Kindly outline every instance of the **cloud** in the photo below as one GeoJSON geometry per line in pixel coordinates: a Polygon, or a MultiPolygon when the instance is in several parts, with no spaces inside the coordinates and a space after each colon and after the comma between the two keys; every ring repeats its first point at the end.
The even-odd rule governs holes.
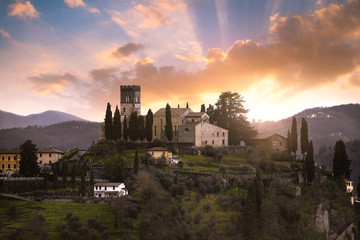
{"type": "Polygon", "coordinates": [[[5,31],[5,30],[1,28],[0,30],[0,34],[5,38],[6,38],[10,39],[10,37],[9,33],[5,31]]]}
{"type": "Polygon", "coordinates": [[[16,3],[9,5],[9,11],[8,15],[11,16],[16,16],[20,18],[26,19],[27,18],[37,18],[39,17],[39,13],[30,2],[31,1],[17,1],[16,3]]]}
{"type": "Polygon", "coordinates": [[[65,3],[71,8],[78,8],[80,7],[88,10],[89,12],[97,14],[100,14],[100,11],[98,9],[90,7],[86,4],[82,1],[84,0],[64,0],[65,3]]]}
{"type": "Polygon", "coordinates": [[[49,73],[47,74],[41,74],[36,76],[28,77],[28,82],[30,86],[34,89],[37,94],[42,95],[47,95],[52,94],[59,95],[63,95],[62,93],[66,92],[65,88],[72,86],[70,85],[76,86],[76,85],[79,81],[77,77],[69,73],[59,74],[53,74],[49,73]]]}
{"type": "Polygon", "coordinates": [[[128,57],[128,56],[137,52],[143,49],[144,49],[144,45],[137,43],[128,43],[122,46],[117,48],[112,54],[113,57],[119,58],[128,57]]]}

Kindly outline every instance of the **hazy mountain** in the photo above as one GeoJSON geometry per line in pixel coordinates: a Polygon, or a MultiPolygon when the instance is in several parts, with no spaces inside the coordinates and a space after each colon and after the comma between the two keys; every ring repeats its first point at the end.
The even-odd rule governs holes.
{"type": "Polygon", "coordinates": [[[69,114],[57,111],[52,111],[52,110],[37,114],[33,114],[26,116],[17,115],[9,112],[1,111],[0,109],[0,129],[5,129],[18,127],[37,126],[47,126],[58,123],[70,121],[85,121],[87,120],[69,114]]]}
{"type": "Polygon", "coordinates": [[[23,143],[28,139],[31,139],[36,144],[38,148],[47,148],[51,146],[58,149],[65,151],[72,148],[88,149],[93,142],[97,142],[99,138],[99,123],[94,122],[74,121],[65,122],[43,127],[33,126],[29,126],[25,128],[20,128],[4,129],[0,130],[0,148],[13,148],[17,147],[23,143]]]}
{"type": "Polygon", "coordinates": [[[309,139],[313,141],[316,152],[322,146],[334,146],[337,140],[341,139],[345,142],[356,139],[360,139],[360,104],[348,104],[346,105],[342,105],[330,107],[319,107],[305,110],[291,117],[279,121],[257,122],[251,124],[258,130],[259,134],[264,134],[277,133],[286,137],[288,131],[291,127],[292,118],[295,116],[297,121],[298,133],[300,137],[301,119],[305,118],[308,124],[309,139]]]}

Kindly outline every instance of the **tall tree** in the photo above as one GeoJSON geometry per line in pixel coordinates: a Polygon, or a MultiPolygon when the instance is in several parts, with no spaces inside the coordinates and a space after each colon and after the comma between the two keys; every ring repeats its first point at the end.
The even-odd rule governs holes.
{"type": "Polygon", "coordinates": [[[136,175],[138,174],[139,164],[138,154],[138,150],[137,149],[135,153],[134,164],[134,174],[136,175]]]}
{"type": "Polygon", "coordinates": [[[308,127],[307,122],[303,117],[302,120],[300,133],[301,134],[300,137],[301,151],[303,155],[303,162],[305,159],[305,153],[309,152],[308,151],[309,146],[308,133],[308,127]]]}
{"type": "Polygon", "coordinates": [[[127,119],[125,115],[123,123],[123,138],[126,142],[128,138],[128,132],[127,123],[127,119]]]}
{"type": "Polygon", "coordinates": [[[85,175],[85,170],[82,169],[81,172],[81,180],[80,191],[83,196],[85,195],[86,190],[85,175]]]}
{"type": "Polygon", "coordinates": [[[189,105],[187,101],[186,106],[186,108],[189,108],[189,105]]]}
{"type": "Polygon", "coordinates": [[[298,141],[297,128],[297,124],[296,119],[294,116],[292,120],[291,135],[291,148],[292,152],[296,155],[297,147],[298,149],[298,144],[297,139],[298,141]]]}
{"type": "Polygon", "coordinates": [[[306,173],[307,181],[311,183],[315,176],[315,165],[314,158],[313,147],[313,143],[314,142],[310,141],[309,146],[307,150],[306,161],[306,173]]]}
{"type": "Polygon", "coordinates": [[[36,144],[33,144],[31,140],[27,140],[21,145],[20,146],[20,150],[19,173],[27,177],[31,177],[35,176],[39,173],[40,169],[40,168],[37,162],[38,157],[37,156],[37,151],[36,144]]]}
{"type": "Polygon", "coordinates": [[[71,183],[73,187],[75,186],[76,176],[76,166],[75,162],[72,166],[71,175],[71,183]]]}
{"type": "Polygon", "coordinates": [[[250,139],[258,133],[251,126],[245,115],[248,111],[243,106],[244,101],[242,96],[235,92],[223,92],[216,103],[214,108],[210,105],[208,109],[208,114],[210,117],[210,122],[214,123],[216,122],[219,126],[229,130],[229,145],[239,145],[241,141],[246,141],[244,142],[249,143],[250,139]]]}
{"type": "Polygon", "coordinates": [[[113,133],[113,138],[114,140],[121,139],[122,131],[121,121],[120,112],[118,108],[118,106],[116,106],[116,109],[114,115],[113,133]]]}
{"type": "Polygon", "coordinates": [[[146,138],[148,142],[151,142],[152,140],[152,136],[153,120],[153,114],[151,110],[152,109],[149,109],[147,114],[146,117],[146,128],[145,126],[146,138]]]}
{"type": "Polygon", "coordinates": [[[130,140],[135,141],[139,138],[138,135],[138,120],[137,111],[133,111],[130,116],[129,122],[128,135],[130,139],[130,140]]]}
{"type": "Polygon", "coordinates": [[[202,104],[201,107],[201,112],[205,112],[204,113],[206,112],[205,108],[205,104],[202,104]]]}
{"type": "Polygon", "coordinates": [[[335,147],[333,162],[333,172],[335,177],[339,179],[343,177],[348,178],[350,178],[351,172],[350,168],[351,160],[348,159],[348,156],[346,152],[346,148],[344,142],[340,140],[336,142],[335,147]]]}
{"type": "Polygon", "coordinates": [[[180,108],[180,105],[178,103],[178,108],[180,108]]]}
{"type": "Polygon", "coordinates": [[[143,141],[144,140],[146,135],[145,130],[145,123],[144,116],[140,116],[142,115],[138,116],[138,120],[137,133],[138,137],[141,141],[142,143],[143,141]]]}
{"type": "Polygon", "coordinates": [[[173,137],[172,125],[171,114],[171,109],[169,104],[167,104],[166,107],[166,123],[165,130],[167,138],[170,141],[170,143],[173,137]]]}
{"type": "Polygon", "coordinates": [[[105,134],[105,139],[109,139],[107,140],[113,139],[113,127],[112,114],[111,107],[110,103],[107,103],[107,106],[105,118],[105,128],[104,126],[105,134]]]}
{"type": "Polygon", "coordinates": [[[62,165],[63,173],[63,177],[62,175],[63,181],[63,186],[66,187],[67,181],[67,166],[65,162],[63,162],[63,167],[62,165]]]}
{"type": "Polygon", "coordinates": [[[287,153],[290,154],[291,154],[292,150],[291,145],[291,135],[290,130],[288,130],[287,137],[287,153]]]}

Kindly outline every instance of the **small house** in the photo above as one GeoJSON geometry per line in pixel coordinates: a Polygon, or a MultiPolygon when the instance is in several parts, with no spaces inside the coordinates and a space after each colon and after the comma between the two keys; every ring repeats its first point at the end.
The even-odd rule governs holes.
{"type": "Polygon", "coordinates": [[[125,187],[125,184],[123,183],[108,182],[104,183],[96,183],[94,186],[94,197],[100,198],[119,197],[124,195],[128,195],[128,191],[125,187]]]}
{"type": "Polygon", "coordinates": [[[252,139],[252,145],[257,148],[265,150],[280,151],[286,151],[287,147],[287,138],[282,136],[278,134],[267,134],[263,135],[258,135],[252,139]]]}
{"type": "Polygon", "coordinates": [[[166,163],[169,165],[172,159],[172,152],[169,150],[165,148],[161,147],[154,147],[147,150],[147,151],[151,156],[151,157],[155,158],[155,159],[164,157],[166,159],[166,163]]]}

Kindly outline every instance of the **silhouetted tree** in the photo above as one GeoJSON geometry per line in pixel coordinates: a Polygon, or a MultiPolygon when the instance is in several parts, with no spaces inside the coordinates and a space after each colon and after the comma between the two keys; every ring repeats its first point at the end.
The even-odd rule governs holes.
{"type": "Polygon", "coordinates": [[[75,186],[76,176],[76,165],[74,164],[72,165],[71,176],[71,182],[72,186],[75,186]]]}
{"type": "Polygon", "coordinates": [[[118,106],[116,106],[116,109],[114,115],[113,133],[113,138],[114,140],[121,139],[122,131],[121,121],[120,112],[118,108],[118,106]]]}
{"type": "Polygon", "coordinates": [[[35,176],[39,173],[40,169],[40,168],[37,162],[38,157],[37,156],[37,151],[36,144],[33,144],[31,140],[27,140],[19,147],[20,149],[19,174],[23,175],[27,177],[31,177],[35,176]]]}
{"type": "Polygon", "coordinates": [[[138,154],[138,150],[137,149],[135,153],[134,164],[134,174],[136,175],[138,174],[139,164],[138,154]]]}
{"type": "Polygon", "coordinates": [[[81,180],[80,191],[83,196],[85,195],[86,188],[85,179],[85,170],[81,170],[81,180]]]}
{"type": "Polygon", "coordinates": [[[309,146],[308,133],[308,126],[306,120],[303,118],[302,117],[301,130],[300,140],[301,146],[301,151],[303,155],[303,162],[305,159],[305,154],[308,150],[309,146]]]}
{"type": "Polygon", "coordinates": [[[296,119],[294,116],[292,120],[291,135],[291,148],[292,152],[296,155],[297,147],[298,149],[298,144],[297,139],[298,141],[297,128],[297,124],[296,119]]]}
{"type": "Polygon", "coordinates": [[[343,177],[348,178],[350,178],[351,171],[350,168],[351,160],[348,159],[348,156],[346,152],[346,148],[344,142],[340,140],[336,142],[335,147],[333,162],[333,172],[335,177],[339,179],[343,177]]]}
{"type": "Polygon", "coordinates": [[[105,138],[109,140],[109,139],[113,139],[113,127],[112,114],[111,107],[110,103],[107,103],[107,106],[105,118],[105,124],[104,128],[105,132],[105,138]]]}
{"type": "Polygon", "coordinates": [[[315,165],[314,158],[313,147],[313,143],[314,142],[310,141],[309,146],[307,151],[306,160],[306,169],[307,181],[311,183],[315,176],[315,165]]]}
{"type": "Polygon", "coordinates": [[[167,138],[170,141],[170,143],[173,137],[172,125],[171,114],[171,109],[169,104],[167,104],[166,107],[166,123],[165,130],[167,138]]]}
{"type": "Polygon", "coordinates": [[[201,107],[201,112],[205,112],[204,113],[206,112],[205,108],[205,104],[202,104],[201,107]]]}
{"type": "Polygon", "coordinates": [[[130,140],[135,141],[138,139],[138,121],[137,112],[135,111],[133,111],[130,116],[129,123],[128,132],[128,136],[130,140]]]}
{"type": "Polygon", "coordinates": [[[137,133],[138,137],[141,141],[142,143],[145,138],[146,133],[145,132],[145,124],[144,117],[142,116],[138,116],[138,120],[137,133]]]}
{"type": "Polygon", "coordinates": [[[146,128],[145,126],[146,138],[148,142],[151,142],[152,140],[152,136],[153,120],[153,114],[151,110],[152,109],[149,109],[147,114],[146,117],[146,128]]]}
{"type": "Polygon", "coordinates": [[[287,137],[287,150],[288,154],[291,154],[292,150],[291,145],[291,135],[290,130],[288,130],[287,137]]]}
{"type": "Polygon", "coordinates": [[[186,108],[189,108],[188,101],[186,104],[186,108]]]}
{"type": "Polygon", "coordinates": [[[127,120],[126,116],[124,117],[123,126],[123,138],[126,142],[128,138],[128,133],[127,120]]]}
{"type": "Polygon", "coordinates": [[[67,181],[67,166],[65,162],[64,162],[62,167],[63,171],[63,177],[62,175],[63,181],[63,186],[66,187],[67,181]]]}

